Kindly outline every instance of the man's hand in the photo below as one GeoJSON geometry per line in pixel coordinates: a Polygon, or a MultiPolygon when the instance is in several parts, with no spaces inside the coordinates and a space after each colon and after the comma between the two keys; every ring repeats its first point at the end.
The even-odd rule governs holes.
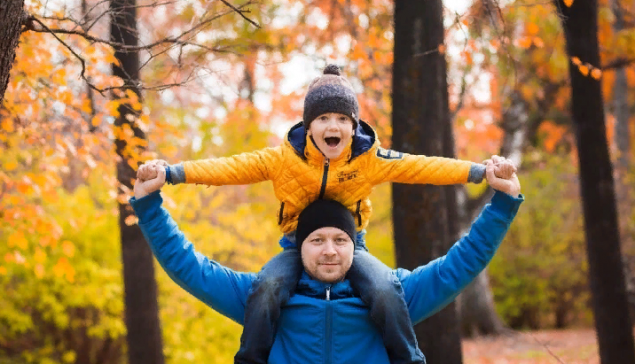
{"type": "Polygon", "coordinates": [[[157,159],[155,160],[150,160],[141,165],[137,171],[137,178],[142,181],[146,181],[151,180],[157,177],[157,170],[154,166],[158,166],[167,167],[169,164],[164,160],[157,159]]]}
{"type": "Polygon", "coordinates": [[[151,193],[161,189],[166,181],[166,172],[165,167],[157,164],[151,164],[147,167],[149,170],[148,174],[154,174],[156,178],[144,181],[139,178],[135,181],[134,188],[134,194],[137,199],[139,199],[148,195],[151,193]]]}
{"type": "MultiPolygon", "coordinates": [[[[497,177],[495,173],[496,166],[494,161],[488,160],[486,163],[486,178],[489,185],[494,189],[505,193],[513,197],[518,197],[520,193],[520,184],[518,178],[514,172],[509,179],[505,179],[497,177]]],[[[508,162],[501,162],[499,159],[499,164],[508,162]]]]}

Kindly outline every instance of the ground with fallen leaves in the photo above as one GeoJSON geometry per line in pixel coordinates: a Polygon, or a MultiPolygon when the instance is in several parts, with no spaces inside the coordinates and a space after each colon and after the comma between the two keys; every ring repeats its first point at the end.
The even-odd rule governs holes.
{"type": "Polygon", "coordinates": [[[580,364],[598,364],[599,360],[597,344],[594,331],[590,329],[571,329],[573,330],[520,332],[510,333],[497,338],[478,338],[463,341],[463,355],[465,364],[549,364],[553,363],[580,364]]]}

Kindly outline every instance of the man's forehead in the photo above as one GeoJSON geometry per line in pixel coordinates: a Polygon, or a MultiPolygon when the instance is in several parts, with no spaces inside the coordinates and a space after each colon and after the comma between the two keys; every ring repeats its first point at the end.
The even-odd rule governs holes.
{"type": "Polygon", "coordinates": [[[338,228],[334,227],[323,227],[312,232],[310,235],[316,236],[320,236],[331,235],[338,236],[343,235],[348,236],[348,234],[342,230],[338,228]]]}

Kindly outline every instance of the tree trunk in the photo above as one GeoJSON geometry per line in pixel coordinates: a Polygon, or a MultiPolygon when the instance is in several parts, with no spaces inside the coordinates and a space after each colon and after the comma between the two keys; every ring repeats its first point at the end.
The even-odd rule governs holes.
{"type": "MultiPolygon", "coordinates": [[[[572,105],[572,116],[576,131],[577,150],[579,160],[581,191],[583,204],[585,231],[593,309],[599,345],[601,363],[635,363],[635,348],[630,320],[623,318],[628,317],[627,299],[622,265],[617,213],[611,163],[608,150],[601,86],[598,80],[584,75],[570,62],[569,67],[571,81],[572,105]]],[[[567,52],[570,57],[577,57],[583,62],[599,67],[600,61],[597,33],[598,29],[598,8],[596,0],[575,0],[571,7],[567,7],[562,0],[556,0],[556,6],[563,13],[560,17],[565,33],[567,52]]]]}
{"type": "MultiPolygon", "coordinates": [[[[395,60],[393,66],[393,147],[397,150],[415,154],[444,155],[444,136],[449,119],[449,111],[447,106],[446,67],[444,58],[437,50],[439,45],[443,44],[444,32],[441,0],[420,1],[398,0],[395,4],[395,60]]],[[[449,228],[447,204],[447,193],[442,187],[419,185],[407,185],[395,184],[393,188],[393,214],[396,260],[398,266],[412,269],[446,253],[452,240],[449,228]]],[[[440,312],[415,327],[420,348],[430,363],[462,363],[460,338],[454,304],[450,304],[440,312]]]]}
{"type": "Polygon", "coordinates": [[[0,105],[2,104],[8,84],[10,74],[16,54],[16,50],[21,32],[22,19],[24,18],[24,0],[2,0],[0,3],[0,30],[0,105]]]}
{"type": "MultiPolygon", "coordinates": [[[[125,292],[125,318],[127,330],[128,364],[164,364],[161,330],[158,313],[157,293],[152,254],[137,225],[128,226],[125,222],[126,218],[132,214],[132,210],[128,204],[119,204],[119,222],[122,247],[123,273],[125,292]]],[[[135,0],[110,0],[111,24],[111,41],[131,46],[138,46],[138,34],[136,28],[136,7],[135,0]]],[[[113,74],[123,80],[126,88],[141,96],[139,85],[139,51],[127,51],[115,48],[115,56],[121,66],[112,65],[113,74]]],[[[115,142],[117,154],[122,158],[117,162],[117,177],[120,184],[132,190],[131,182],[135,177],[135,171],[128,163],[129,157],[125,150],[127,142],[117,138],[115,142]]],[[[120,115],[115,122],[115,128],[121,128],[127,124],[134,132],[135,137],[145,139],[145,134],[132,122],[139,114],[129,105],[124,103],[119,108],[120,115]]]]}

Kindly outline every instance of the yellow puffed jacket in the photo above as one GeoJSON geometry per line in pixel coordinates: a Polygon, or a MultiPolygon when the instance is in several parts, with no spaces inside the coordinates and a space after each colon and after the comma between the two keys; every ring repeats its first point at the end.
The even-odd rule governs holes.
{"type": "Polygon", "coordinates": [[[348,208],[356,218],[358,232],[366,227],[372,212],[369,196],[374,186],[383,182],[393,182],[415,184],[447,185],[482,181],[485,166],[448,158],[411,155],[381,148],[375,132],[367,123],[360,121],[351,143],[338,158],[329,160],[324,157],[311,138],[307,137],[302,122],[293,126],[286,135],[283,145],[228,157],[189,161],[168,168],[168,183],[182,183],[212,185],[216,186],[250,184],[268,180],[272,180],[276,197],[281,201],[277,219],[283,234],[295,231],[299,213],[311,202],[320,198],[337,200],[348,208]]]}

